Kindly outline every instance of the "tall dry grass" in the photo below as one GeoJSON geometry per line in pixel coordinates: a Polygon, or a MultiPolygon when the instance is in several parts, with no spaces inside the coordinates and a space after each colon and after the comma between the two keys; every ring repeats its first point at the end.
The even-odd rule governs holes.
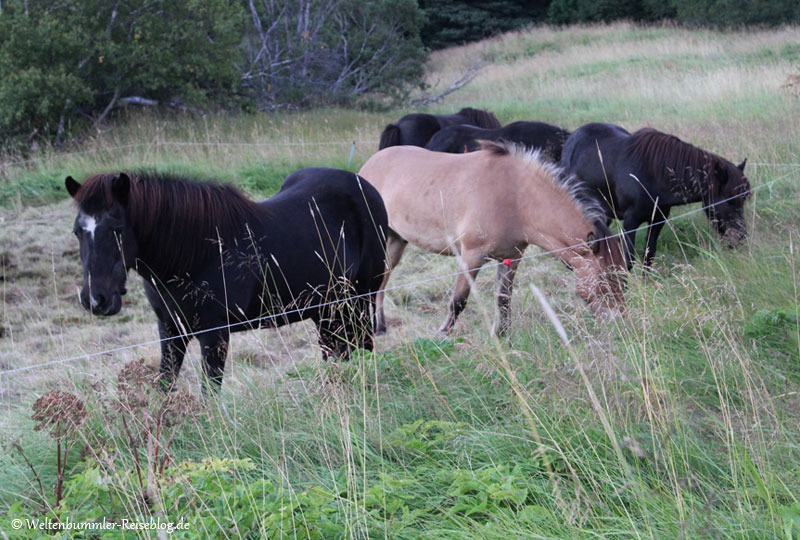
{"type": "MultiPolygon", "coordinates": [[[[179,429],[173,446],[176,462],[210,457],[252,460],[256,467],[224,471],[244,487],[255,478],[280,488],[285,505],[296,502],[315,486],[331,496],[317,508],[348,537],[517,537],[780,538],[800,491],[800,371],[797,250],[800,209],[797,169],[767,164],[798,162],[800,101],[780,86],[798,67],[797,28],[725,33],[618,25],[533,29],[431,54],[427,78],[436,93],[476,60],[484,66],[474,81],[433,110],[447,112],[469,105],[490,108],[503,120],[548,120],[572,129],[588,121],[611,121],[632,129],[649,124],[737,161],[747,155],[749,176],[757,192],[748,205],[749,243],[737,252],[721,247],[701,213],[675,218],[663,232],[653,276],[629,279],[627,318],[594,319],[574,292],[574,276],[553,258],[530,250],[516,278],[511,336],[501,342],[490,337],[494,270],[484,269],[453,336],[441,341],[434,334],[444,314],[454,278],[430,279],[457,271],[456,261],[410,248],[391,283],[411,285],[387,293],[388,334],[378,340],[377,353],[339,364],[321,362],[311,324],[233,335],[221,397],[203,403],[201,417],[179,429]],[[530,286],[541,289],[570,341],[563,342],[530,286]]],[[[135,113],[73,150],[84,154],[67,155],[43,150],[34,163],[4,166],[2,184],[10,198],[0,211],[0,371],[151,341],[158,335],[141,287],[132,283],[121,315],[95,319],[78,306],[76,290],[81,274],[77,245],[69,233],[75,211],[66,200],[39,206],[30,202],[58,199],[63,176],[144,165],[236,181],[256,194],[269,194],[292,169],[312,163],[346,167],[352,141],[357,140],[353,171],[375,150],[382,125],[404,113],[314,112],[268,116],[163,119],[135,113]]],[[[137,494],[131,451],[117,424],[104,423],[103,408],[120,400],[115,382],[122,367],[139,358],[156,366],[159,346],[151,344],[43,368],[0,375],[1,423],[4,441],[19,440],[46,484],[54,478],[51,440],[31,428],[30,403],[51,387],[72,391],[88,403],[91,416],[80,440],[85,447],[105,446],[120,477],[113,486],[131,515],[149,511],[137,494]]],[[[208,492],[188,490],[202,504],[193,519],[194,536],[251,537],[267,534],[265,529],[245,530],[235,523],[243,506],[208,506],[208,492]]],[[[0,452],[0,500],[5,509],[20,499],[37,508],[37,480],[12,448],[0,452]]],[[[192,344],[180,380],[181,388],[199,395],[199,350],[192,344]]],[[[284,537],[303,537],[304,526],[324,522],[306,506],[284,537]]],[[[263,522],[274,513],[262,497],[241,503],[263,522]]]]}

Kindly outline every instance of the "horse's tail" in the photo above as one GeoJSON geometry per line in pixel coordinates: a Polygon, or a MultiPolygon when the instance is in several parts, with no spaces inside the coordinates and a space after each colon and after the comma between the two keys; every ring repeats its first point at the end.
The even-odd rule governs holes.
{"type": "Polygon", "coordinates": [[[467,119],[467,123],[481,128],[496,129],[502,127],[501,124],[494,114],[489,111],[471,108],[462,108],[457,114],[467,119]]]}
{"type": "Polygon", "coordinates": [[[401,130],[397,124],[388,124],[383,131],[380,137],[379,144],[379,150],[392,146],[396,146],[400,144],[401,130]]]}
{"type": "MultiPolygon", "coordinates": [[[[364,307],[365,315],[375,311],[376,294],[380,288],[386,269],[386,241],[389,230],[387,212],[381,196],[374,186],[362,177],[357,175],[359,191],[355,196],[355,204],[360,222],[358,242],[360,253],[358,267],[354,281],[356,293],[360,297],[356,302],[364,307]]],[[[365,324],[361,329],[364,335],[359,338],[364,340],[358,345],[369,350],[373,349],[373,323],[377,323],[373,318],[367,322],[362,320],[365,324]]]]}
{"type": "Polygon", "coordinates": [[[356,174],[350,193],[354,221],[358,222],[357,234],[351,238],[360,251],[358,268],[353,268],[357,273],[350,278],[357,282],[358,294],[377,292],[382,281],[385,268],[385,245],[388,232],[388,215],[382,197],[375,187],[360,174],[356,174]]]}

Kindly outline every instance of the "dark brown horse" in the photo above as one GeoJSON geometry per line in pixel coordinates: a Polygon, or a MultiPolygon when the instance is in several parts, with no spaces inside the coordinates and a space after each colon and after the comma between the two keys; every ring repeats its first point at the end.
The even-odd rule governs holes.
{"type": "Polygon", "coordinates": [[[413,113],[404,116],[395,123],[388,124],[380,136],[379,149],[393,146],[408,145],[424,147],[435,133],[445,127],[460,124],[468,124],[483,128],[500,128],[501,124],[491,112],[472,108],[463,108],[456,113],[449,115],[436,115],[424,113],[413,113]]]}
{"type": "Polygon", "coordinates": [[[498,141],[506,141],[521,145],[529,149],[542,149],[542,156],[556,163],[560,161],[563,145],[569,136],[569,132],[557,126],[541,122],[517,121],[495,129],[480,128],[469,125],[454,125],[443,128],[432,137],[426,146],[427,149],[440,152],[455,153],[473,152],[479,149],[481,140],[498,141]]]}
{"type": "Polygon", "coordinates": [[[308,318],[316,322],[324,356],[347,357],[354,347],[372,348],[373,331],[370,311],[384,272],[384,236],[388,221],[380,195],[372,186],[351,172],[313,167],[292,173],[275,196],[259,204],[250,200],[232,186],[149,173],[94,175],[81,184],[68,176],[65,187],[79,206],[73,230],[79,241],[84,273],[80,302],[94,314],[112,316],[121,310],[128,269],[134,268],[142,277],[146,295],[157,317],[162,353],[161,366],[162,380],[167,386],[180,371],[188,342],[196,336],[201,346],[206,381],[216,388],[222,381],[230,333],[265,326],[278,326],[308,318]]]}
{"type": "Polygon", "coordinates": [[[631,134],[618,125],[593,123],[580,127],[567,139],[562,154],[561,165],[577,176],[588,187],[595,198],[605,207],[607,222],[615,217],[622,220],[625,238],[625,253],[628,269],[632,267],[636,230],[641,223],[652,223],[643,257],[644,266],[651,266],[658,236],[673,206],[702,201],[707,216],[721,237],[733,247],[741,243],[746,236],[743,206],[750,193],[750,185],[743,172],[746,160],[737,166],[722,157],[682,141],[676,137],[650,128],[645,128],[631,134]]]}

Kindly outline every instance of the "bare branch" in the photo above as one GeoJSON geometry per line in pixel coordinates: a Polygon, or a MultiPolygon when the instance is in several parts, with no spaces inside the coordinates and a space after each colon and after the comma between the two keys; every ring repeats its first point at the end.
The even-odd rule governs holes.
{"type": "Polygon", "coordinates": [[[96,129],[97,127],[105,118],[115,106],[118,98],[120,89],[116,87],[112,98],[101,115],[93,122],[92,129],[96,129]]]}
{"type": "Polygon", "coordinates": [[[417,105],[426,105],[438,102],[448,95],[468,85],[475,77],[480,69],[480,67],[476,64],[472,64],[462,76],[441,93],[436,96],[425,96],[412,100],[411,103],[417,105]]]}

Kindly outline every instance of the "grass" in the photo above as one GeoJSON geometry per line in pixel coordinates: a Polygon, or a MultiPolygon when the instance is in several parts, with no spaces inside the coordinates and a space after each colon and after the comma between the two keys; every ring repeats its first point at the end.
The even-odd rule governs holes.
{"type": "MultiPolygon", "coordinates": [[[[800,534],[800,333],[798,322],[798,251],[800,204],[797,169],[767,164],[798,162],[800,99],[780,87],[797,69],[796,28],[722,33],[618,24],[607,26],[538,28],[431,54],[427,76],[434,94],[474,61],[485,65],[475,80],[432,111],[450,112],[466,105],[490,108],[504,122],[521,119],[550,121],[571,129],[589,121],[610,121],[631,129],[650,124],[736,161],[748,156],[748,175],[757,192],[748,205],[748,244],[733,252],[718,243],[702,213],[676,219],[662,232],[654,277],[629,279],[628,318],[594,319],[574,293],[574,276],[549,256],[525,260],[516,279],[511,336],[498,342],[489,337],[494,271],[485,269],[452,338],[434,338],[448,301],[452,278],[413,285],[387,293],[388,334],[378,340],[376,354],[361,354],[348,363],[321,363],[313,328],[308,324],[234,335],[221,398],[201,403],[197,413],[172,426],[174,463],[159,485],[163,516],[192,524],[183,537],[269,538],[797,538],[800,534]],[[570,338],[569,347],[559,337],[528,284],[542,288],[570,338]]],[[[133,274],[123,312],[110,319],[93,318],[75,302],[81,272],[77,246],[69,234],[74,213],[62,189],[63,176],[145,166],[236,182],[256,196],[269,196],[291,170],[315,164],[355,170],[374,152],[382,125],[404,114],[323,110],[291,114],[162,118],[133,113],[65,154],[41,148],[29,163],[0,166],[0,369],[7,370],[156,339],[155,319],[133,274]]],[[[87,403],[88,415],[68,464],[68,516],[74,521],[147,515],[134,471],[137,460],[149,462],[144,446],[133,450],[121,420],[126,417],[146,440],[148,407],[120,406],[120,368],[139,358],[157,366],[159,349],[155,344],[0,377],[2,448],[0,452],[0,531],[13,539],[11,518],[43,514],[37,479],[12,443],[17,442],[38,475],[50,505],[56,476],[55,441],[44,431],[34,431],[30,405],[53,388],[72,391],[87,403]]],[[[414,283],[455,271],[455,261],[410,248],[391,284],[414,283]]],[[[192,344],[180,383],[192,395],[199,395],[199,350],[192,344]]]]}

